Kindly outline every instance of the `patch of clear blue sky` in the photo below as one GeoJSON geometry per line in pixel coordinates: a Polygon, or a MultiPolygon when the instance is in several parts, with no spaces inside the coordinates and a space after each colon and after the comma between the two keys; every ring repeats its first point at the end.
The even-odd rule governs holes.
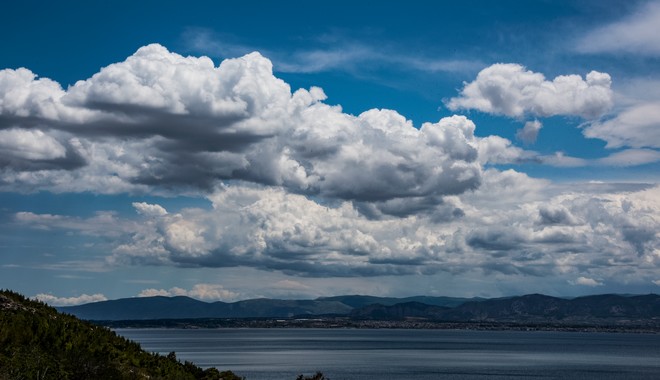
{"type": "MultiPolygon", "coordinates": [[[[188,28],[205,28],[236,43],[257,49],[289,50],[318,47],[320,38],[327,40],[337,36],[382,47],[390,45],[401,47],[401,54],[422,54],[427,56],[477,58],[487,63],[515,60],[516,56],[527,55],[538,63],[546,62],[554,52],[549,49],[555,39],[563,40],[558,34],[580,27],[587,27],[590,22],[619,16],[625,2],[591,1],[574,2],[570,1],[468,1],[458,2],[395,1],[371,2],[347,1],[320,2],[298,1],[275,2],[267,1],[225,2],[221,1],[203,1],[184,4],[178,1],[102,2],[71,1],[57,2],[15,2],[5,5],[6,16],[1,26],[3,35],[13,37],[3,40],[3,54],[0,60],[3,67],[28,67],[43,76],[51,77],[66,85],[95,73],[100,67],[123,59],[145,44],[159,42],[178,52],[191,50],[183,35],[188,28]]],[[[549,75],[561,74],[562,70],[553,65],[557,72],[546,70],[549,75]]]]}

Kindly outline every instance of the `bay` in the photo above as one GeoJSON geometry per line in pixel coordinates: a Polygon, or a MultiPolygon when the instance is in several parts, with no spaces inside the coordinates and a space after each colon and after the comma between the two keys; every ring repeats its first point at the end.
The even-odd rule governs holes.
{"type": "Polygon", "coordinates": [[[360,329],[115,329],[117,333],[139,343],[146,351],[164,354],[175,351],[180,360],[189,360],[204,368],[213,366],[221,370],[231,370],[249,380],[294,380],[299,373],[312,374],[319,370],[332,380],[352,380],[511,379],[533,378],[556,379],[660,379],[660,335],[650,334],[508,331],[360,329]]]}

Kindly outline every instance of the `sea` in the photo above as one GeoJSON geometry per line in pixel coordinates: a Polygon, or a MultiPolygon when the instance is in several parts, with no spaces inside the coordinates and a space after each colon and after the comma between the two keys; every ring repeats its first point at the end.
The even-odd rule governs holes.
{"type": "Polygon", "coordinates": [[[230,370],[248,380],[295,380],[299,374],[311,375],[320,370],[329,380],[352,380],[513,379],[660,379],[660,334],[601,333],[596,332],[435,330],[399,329],[282,329],[233,328],[229,329],[115,329],[118,334],[137,342],[147,351],[165,354],[174,351],[180,361],[189,360],[204,368],[215,367],[221,370],[230,370]]]}

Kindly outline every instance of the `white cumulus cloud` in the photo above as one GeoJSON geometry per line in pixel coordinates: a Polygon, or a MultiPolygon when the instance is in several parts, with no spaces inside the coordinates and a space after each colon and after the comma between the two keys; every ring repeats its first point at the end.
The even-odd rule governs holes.
{"type": "Polygon", "coordinates": [[[156,217],[167,215],[167,210],[161,206],[156,204],[150,204],[143,202],[135,202],[132,204],[138,213],[145,216],[156,217]]]}
{"type": "Polygon", "coordinates": [[[499,114],[512,117],[521,117],[528,115],[544,117],[558,115],[572,115],[587,118],[594,118],[603,114],[611,108],[613,101],[610,75],[592,70],[584,79],[578,75],[563,75],[548,81],[543,74],[531,71],[518,64],[506,64],[498,63],[483,69],[472,82],[466,83],[459,96],[448,100],[446,104],[450,110],[473,109],[488,113],[499,114]]]}
{"type": "Polygon", "coordinates": [[[65,93],[58,83],[47,78],[37,78],[36,74],[25,68],[20,68],[16,70],[10,69],[0,70],[0,113],[4,116],[11,115],[17,117],[24,117],[31,116],[49,118],[51,119],[60,117],[61,103],[61,98],[65,93]]]}
{"type": "Polygon", "coordinates": [[[516,138],[522,141],[527,144],[531,144],[536,142],[539,132],[542,127],[542,123],[537,120],[529,121],[525,123],[524,127],[516,132],[516,138]]]}
{"type": "Polygon", "coordinates": [[[601,286],[603,285],[603,283],[591,278],[581,276],[576,279],[576,280],[572,281],[568,281],[573,285],[579,285],[592,287],[601,286]]]}
{"type": "Polygon", "coordinates": [[[320,88],[300,89],[293,92],[288,84],[273,75],[271,61],[257,53],[222,61],[218,67],[207,57],[184,57],[154,43],[141,48],[125,60],[105,67],[91,77],[63,90],[54,81],[38,78],[27,70],[2,70],[0,96],[7,99],[0,111],[0,125],[11,124],[14,128],[1,132],[18,142],[25,135],[36,146],[24,151],[22,165],[11,162],[0,170],[0,189],[12,191],[90,191],[97,192],[208,193],[225,180],[237,180],[283,188],[296,193],[359,202],[394,202],[414,197],[430,202],[447,195],[463,193],[480,185],[481,171],[473,122],[457,116],[423,124],[419,130],[396,111],[373,109],[356,116],[344,113],[340,107],[324,104],[326,96],[320,88]],[[43,156],[51,159],[49,168],[35,161],[43,156]],[[34,129],[35,120],[48,128],[34,129]],[[13,94],[22,94],[18,101],[13,94]]]}
{"type": "Polygon", "coordinates": [[[132,239],[113,253],[112,262],[209,267],[226,267],[243,266],[313,277],[398,275],[449,272],[453,273],[480,270],[508,275],[567,276],[566,281],[583,276],[587,269],[599,278],[620,280],[631,273],[623,268],[638,266],[638,275],[651,275],[660,263],[660,236],[658,187],[626,187],[613,191],[611,187],[591,185],[581,188],[572,184],[561,187],[512,171],[487,170],[482,187],[472,192],[450,197],[430,207],[433,212],[397,218],[369,219],[348,202],[327,206],[302,196],[290,194],[278,189],[234,185],[212,195],[213,210],[192,209],[162,218],[153,226],[144,226],[133,234],[132,239]],[[171,235],[171,228],[183,225],[190,229],[188,235],[171,235]]]}
{"type": "Polygon", "coordinates": [[[83,304],[102,301],[106,301],[108,299],[102,294],[92,294],[94,295],[83,294],[77,297],[59,297],[49,294],[44,293],[40,293],[33,297],[33,298],[46,303],[53,306],[70,306],[83,304]]]}
{"type": "MultiPolygon", "coordinates": [[[[402,275],[445,273],[497,274],[509,279],[518,276],[559,276],[564,281],[596,277],[599,282],[655,280],[660,259],[659,187],[616,183],[607,188],[594,185],[554,184],[511,170],[499,171],[483,165],[534,162],[563,166],[607,165],[622,166],[650,163],[658,159],[651,124],[643,124],[654,116],[652,107],[633,108],[610,120],[592,122],[583,130],[616,146],[631,146],[604,159],[588,160],[557,153],[546,156],[514,146],[510,140],[497,136],[475,137],[475,124],[466,117],[457,115],[422,124],[419,129],[395,110],[372,109],[355,116],[325,102],[326,96],[321,88],[293,90],[273,74],[271,61],[256,52],[215,65],[208,57],[183,57],[159,45],[148,45],[121,62],[110,65],[65,90],[53,81],[38,78],[26,69],[0,71],[0,133],[9,143],[0,143],[0,191],[121,192],[163,195],[182,194],[208,197],[212,209],[188,208],[174,213],[155,203],[134,202],[137,214],[127,218],[107,211],[88,217],[17,212],[11,222],[23,226],[105,237],[114,245],[106,263],[120,265],[148,264],[188,267],[244,267],[310,277],[402,275]],[[608,124],[616,121],[630,126],[625,134],[608,124]],[[20,152],[9,147],[24,144],[20,152]]],[[[516,64],[497,64],[485,69],[447,105],[516,117],[566,115],[594,118],[611,108],[610,75],[591,71],[585,78],[573,74],[549,80],[516,64]]],[[[198,284],[192,288],[146,289],[140,295],[185,295],[202,299],[233,299],[237,294],[218,285],[198,284]]],[[[531,122],[521,138],[531,141],[541,127],[531,122]]],[[[295,288],[298,284],[282,282],[281,287],[295,288]]]]}
{"type": "MultiPolygon", "coordinates": [[[[111,237],[115,248],[103,265],[152,265],[190,267],[244,267],[312,278],[432,274],[441,272],[504,276],[498,278],[512,280],[521,276],[551,276],[574,282],[580,277],[596,279],[602,283],[631,283],[656,280],[660,261],[660,187],[641,184],[574,183],[558,184],[533,178],[513,170],[500,171],[489,169],[484,172],[482,185],[476,190],[443,198],[432,202],[413,198],[404,206],[389,202],[380,203],[381,214],[374,210],[360,211],[365,205],[349,201],[331,202],[290,193],[280,188],[238,182],[220,189],[209,197],[213,204],[211,209],[189,208],[155,217],[147,215],[126,219],[115,216],[84,218],[22,212],[15,219],[26,227],[58,229],[71,234],[97,234],[111,237]],[[382,216],[384,210],[398,217],[382,216]],[[409,213],[415,207],[425,211],[409,213]]],[[[142,295],[185,295],[202,299],[231,299],[232,290],[202,285],[189,289],[145,289],[142,295]]],[[[282,283],[280,287],[297,287],[292,283],[282,283]]],[[[65,264],[50,269],[71,268],[65,264]]]]}
{"type": "Polygon", "coordinates": [[[177,296],[186,296],[205,301],[228,301],[235,300],[239,295],[239,293],[233,292],[224,288],[222,285],[201,283],[203,284],[195,284],[192,289],[188,290],[178,287],[174,287],[168,290],[151,288],[142,290],[138,295],[138,297],[143,297],[164,296],[168,297],[177,296]]]}

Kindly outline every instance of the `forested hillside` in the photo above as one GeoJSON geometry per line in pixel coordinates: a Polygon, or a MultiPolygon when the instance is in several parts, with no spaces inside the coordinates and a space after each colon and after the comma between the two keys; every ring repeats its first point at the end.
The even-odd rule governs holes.
{"type": "Polygon", "coordinates": [[[19,294],[9,291],[0,291],[0,380],[27,379],[79,380],[94,379],[170,379],[174,380],[197,379],[207,379],[240,380],[241,378],[228,371],[223,373],[213,368],[204,370],[189,362],[179,363],[174,353],[166,356],[144,352],[138,344],[119,336],[107,328],[97,326],[80,320],[72,316],[58,313],[55,309],[40,302],[30,300],[19,294]]]}

